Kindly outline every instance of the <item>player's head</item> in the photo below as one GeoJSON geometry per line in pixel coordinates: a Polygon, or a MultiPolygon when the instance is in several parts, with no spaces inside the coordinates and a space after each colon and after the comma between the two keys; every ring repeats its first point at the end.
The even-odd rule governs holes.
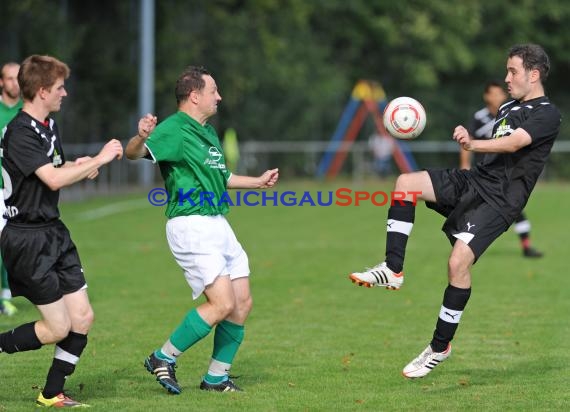
{"type": "Polygon", "coordinates": [[[550,64],[548,56],[541,46],[534,44],[524,44],[513,46],[509,51],[509,55],[507,61],[507,73],[505,80],[509,94],[515,99],[522,101],[533,99],[544,95],[544,88],[543,84],[546,80],[548,76],[550,68],[550,64]]]}
{"type": "Polygon", "coordinates": [[[176,82],[175,92],[177,103],[179,107],[188,103],[203,117],[206,119],[217,112],[217,105],[222,99],[218,91],[216,83],[210,73],[203,67],[190,66],[185,69],[176,82]]]}
{"type": "Polygon", "coordinates": [[[497,111],[501,104],[505,102],[507,95],[502,84],[497,81],[493,80],[486,83],[484,90],[483,99],[485,103],[491,114],[496,115],[497,111]]]}
{"type": "Polygon", "coordinates": [[[19,98],[20,90],[17,78],[20,65],[14,62],[8,62],[3,65],[0,70],[0,87],[2,90],[2,95],[10,99],[15,100],[19,98]]]}
{"type": "Polygon", "coordinates": [[[42,91],[51,92],[52,87],[59,82],[63,86],[63,81],[69,77],[70,71],[69,67],[64,63],[51,56],[33,55],[24,60],[18,74],[18,80],[24,100],[29,101],[33,101],[37,94],[42,91]]]}
{"type": "Polygon", "coordinates": [[[529,72],[533,70],[537,70],[540,76],[540,79],[543,84],[547,80],[550,69],[550,60],[547,54],[541,46],[536,44],[522,44],[511,47],[508,58],[518,57],[522,60],[522,64],[526,72],[529,72]]]}
{"type": "Polygon", "coordinates": [[[206,84],[204,77],[207,76],[212,76],[204,67],[188,66],[179,77],[176,83],[175,92],[177,103],[179,105],[189,99],[189,96],[192,91],[199,91],[203,90],[206,84]]]}

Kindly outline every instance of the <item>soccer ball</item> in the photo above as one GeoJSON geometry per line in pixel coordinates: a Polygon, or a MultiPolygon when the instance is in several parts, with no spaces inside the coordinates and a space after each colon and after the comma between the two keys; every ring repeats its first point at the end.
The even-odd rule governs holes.
{"type": "Polygon", "coordinates": [[[389,102],[384,111],[383,120],[386,131],[395,138],[406,140],[414,139],[420,135],[424,129],[426,124],[426,114],[422,105],[416,100],[410,97],[399,97],[389,102]]]}

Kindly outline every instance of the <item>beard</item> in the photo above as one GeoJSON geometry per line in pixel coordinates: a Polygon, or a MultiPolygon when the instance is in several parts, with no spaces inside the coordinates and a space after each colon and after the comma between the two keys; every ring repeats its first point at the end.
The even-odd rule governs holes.
{"type": "Polygon", "coordinates": [[[11,99],[19,99],[20,95],[19,89],[18,91],[6,90],[5,88],[4,93],[11,99]]]}

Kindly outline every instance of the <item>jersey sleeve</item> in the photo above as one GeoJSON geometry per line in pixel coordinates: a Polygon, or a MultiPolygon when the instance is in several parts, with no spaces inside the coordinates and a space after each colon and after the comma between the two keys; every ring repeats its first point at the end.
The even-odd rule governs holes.
{"type": "Polygon", "coordinates": [[[182,160],[183,153],[182,146],[183,141],[182,137],[179,133],[169,132],[169,128],[164,128],[159,125],[152,133],[145,144],[152,158],[153,162],[161,162],[165,161],[172,162],[176,162],[182,160]]]}
{"type": "Polygon", "coordinates": [[[24,128],[11,132],[9,136],[5,136],[5,149],[4,157],[9,157],[16,167],[20,170],[23,175],[27,177],[31,175],[39,168],[47,164],[53,162],[45,151],[44,145],[38,143],[38,135],[29,129],[24,128]]]}
{"type": "Polygon", "coordinates": [[[230,172],[227,168],[222,170],[222,174],[225,180],[225,183],[227,187],[227,185],[232,175],[232,174],[231,170],[230,172]]]}
{"type": "Polygon", "coordinates": [[[520,127],[524,129],[531,137],[533,143],[539,142],[543,139],[549,136],[556,136],[560,127],[561,121],[561,116],[559,111],[553,106],[549,104],[545,105],[540,105],[533,113],[520,127]]]}

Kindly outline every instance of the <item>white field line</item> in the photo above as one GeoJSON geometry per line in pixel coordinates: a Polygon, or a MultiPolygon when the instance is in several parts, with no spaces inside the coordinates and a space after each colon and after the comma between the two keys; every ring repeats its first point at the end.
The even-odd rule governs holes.
{"type": "Polygon", "coordinates": [[[78,214],[79,219],[87,221],[94,220],[124,212],[136,210],[151,206],[147,199],[134,199],[114,203],[97,208],[84,212],[78,214]]]}

